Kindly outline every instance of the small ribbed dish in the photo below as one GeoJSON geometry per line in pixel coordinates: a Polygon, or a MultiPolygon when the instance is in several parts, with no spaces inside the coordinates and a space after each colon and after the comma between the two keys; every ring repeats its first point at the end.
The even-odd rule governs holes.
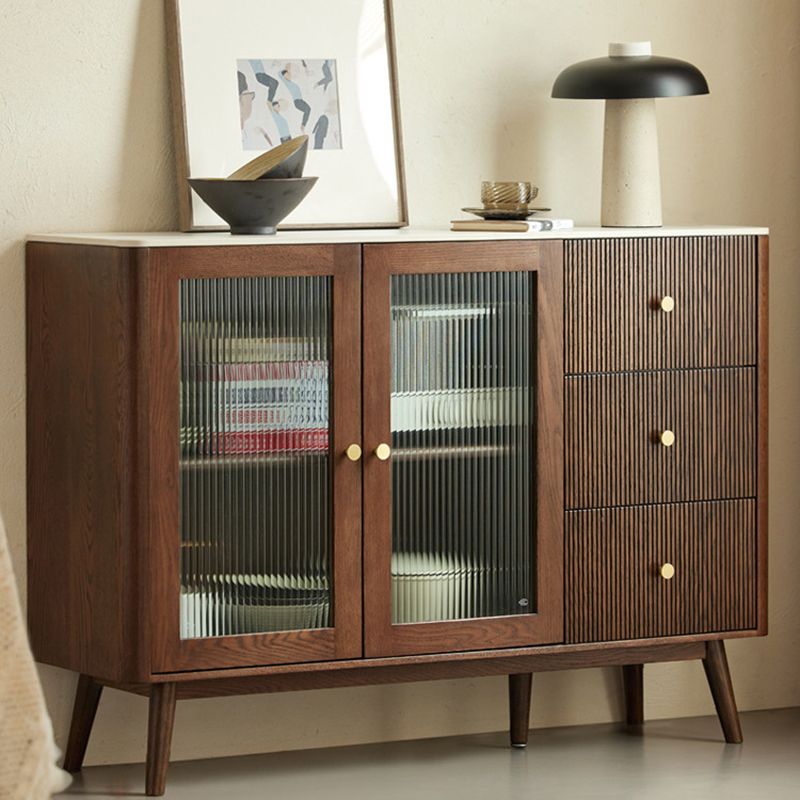
{"type": "Polygon", "coordinates": [[[485,209],[495,209],[512,210],[526,207],[538,194],[538,187],[533,186],[530,182],[522,181],[483,181],[481,187],[481,200],[485,209]]]}

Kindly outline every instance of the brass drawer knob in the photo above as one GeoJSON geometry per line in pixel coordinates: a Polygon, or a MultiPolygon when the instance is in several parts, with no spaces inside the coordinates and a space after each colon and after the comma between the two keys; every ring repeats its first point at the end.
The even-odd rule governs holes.
{"type": "Polygon", "coordinates": [[[660,567],[659,573],[661,577],[665,580],[670,580],[674,577],[675,573],[675,567],[671,563],[667,562],[660,567]]]}
{"type": "Polygon", "coordinates": [[[675,306],[675,302],[673,297],[667,295],[662,298],[660,302],[660,307],[663,312],[669,313],[673,311],[675,306]]]}
{"type": "Polygon", "coordinates": [[[362,455],[362,448],[358,444],[354,443],[349,445],[345,451],[346,457],[351,461],[355,462],[360,460],[362,455]]]}
{"type": "Polygon", "coordinates": [[[674,444],[675,440],[675,435],[673,431],[669,430],[664,430],[660,435],[659,439],[661,444],[665,447],[670,447],[674,444]]]}
{"type": "Polygon", "coordinates": [[[374,452],[375,456],[381,461],[385,461],[389,459],[391,455],[391,449],[389,445],[385,443],[380,443],[376,448],[374,452]]]}

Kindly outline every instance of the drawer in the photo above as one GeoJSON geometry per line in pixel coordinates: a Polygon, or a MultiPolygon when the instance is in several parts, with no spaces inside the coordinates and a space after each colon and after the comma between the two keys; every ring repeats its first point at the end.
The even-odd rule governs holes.
{"type": "Polygon", "coordinates": [[[756,303],[757,237],[730,237],[633,238],[565,241],[565,370],[569,374],[651,369],[748,365],[756,364],[756,303]],[[674,301],[673,311],[662,311],[660,301],[669,295],[674,301]]]}
{"type": "Polygon", "coordinates": [[[756,493],[756,368],[736,368],[568,377],[565,382],[565,437],[566,507],[572,509],[678,501],[753,497],[756,493]],[[665,430],[674,433],[674,444],[666,447],[659,438],[665,430]]]}
{"type": "Polygon", "coordinates": [[[754,499],[570,512],[566,513],[566,620],[566,642],[592,642],[753,629],[757,626],[756,520],[754,499]],[[659,571],[665,563],[674,566],[674,577],[666,580],[659,571]]]}

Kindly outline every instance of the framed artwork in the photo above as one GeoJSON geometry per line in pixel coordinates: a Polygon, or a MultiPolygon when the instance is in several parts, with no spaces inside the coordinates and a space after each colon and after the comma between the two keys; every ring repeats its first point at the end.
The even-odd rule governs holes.
{"type": "Polygon", "coordinates": [[[176,145],[180,222],[182,230],[214,230],[228,227],[189,187],[187,177],[222,178],[270,148],[304,132],[310,138],[304,175],[320,177],[313,190],[281,228],[324,228],[403,227],[407,221],[392,23],[391,0],[296,0],[288,4],[249,0],[167,0],[167,27],[176,145]]]}

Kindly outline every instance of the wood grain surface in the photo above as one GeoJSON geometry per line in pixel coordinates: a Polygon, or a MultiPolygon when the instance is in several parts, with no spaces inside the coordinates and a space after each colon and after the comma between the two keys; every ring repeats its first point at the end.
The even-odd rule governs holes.
{"type": "Polygon", "coordinates": [[[757,578],[753,563],[756,545],[755,500],[738,500],[568,512],[566,528],[567,571],[566,614],[567,642],[606,641],[752,629],[757,627],[757,578]],[[667,581],[658,572],[665,562],[674,565],[675,575],[667,581]]]}
{"type": "Polygon", "coordinates": [[[758,426],[757,431],[757,524],[758,530],[757,565],[759,605],[758,616],[758,630],[761,635],[766,635],[768,631],[768,509],[769,485],[768,474],[769,454],[768,450],[769,428],[769,247],[768,236],[761,236],[758,240],[758,366],[757,401],[758,426]]]}
{"type": "Polygon", "coordinates": [[[756,291],[757,237],[686,237],[578,240],[565,242],[565,267],[566,369],[568,374],[655,369],[747,365],[755,364],[757,353],[757,320],[756,291]],[[659,303],[667,296],[674,298],[674,310],[666,314],[659,303]]]}
{"type": "MultiPolygon", "coordinates": [[[[507,650],[489,657],[476,653],[468,657],[461,653],[382,659],[369,659],[340,663],[298,665],[297,670],[287,665],[261,669],[216,671],[209,673],[176,674],[162,677],[178,685],[178,699],[354,686],[531,673],[559,670],[700,659],[706,654],[705,641],[662,641],[645,643],[633,642],[603,646],[568,645],[540,646],[523,650],[507,650]]],[[[147,694],[150,689],[147,685],[116,686],[125,691],[147,694]]]]}
{"type": "Polygon", "coordinates": [[[136,255],[126,249],[50,244],[28,244],[26,269],[27,415],[28,619],[32,646],[37,660],[95,676],[119,680],[133,680],[145,677],[138,660],[143,627],[138,610],[141,596],[136,565],[140,534],[136,505],[137,427],[136,255]]]}
{"type": "Polygon", "coordinates": [[[756,413],[756,370],[751,368],[687,370],[571,377],[566,380],[565,403],[566,427],[566,504],[571,509],[676,501],[756,497],[757,418],[756,413]],[[666,448],[658,438],[665,429],[674,432],[675,443],[666,448]]]}

